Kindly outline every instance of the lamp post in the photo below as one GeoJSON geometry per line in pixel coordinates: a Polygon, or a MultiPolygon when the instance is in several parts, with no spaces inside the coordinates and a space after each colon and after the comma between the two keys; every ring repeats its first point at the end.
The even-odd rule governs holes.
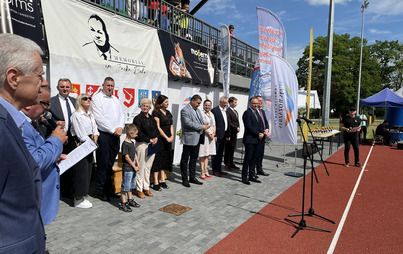
{"type": "Polygon", "coordinates": [[[360,92],[361,80],[362,62],[363,43],[363,39],[364,23],[364,13],[369,4],[368,0],[364,0],[364,2],[361,7],[362,18],[362,22],[361,41],[360,57],[359,72],[359,77],[358,86],[357,103],[357,107],[356,105],[357,112],[361,112],[359,110],[360,92]]]}

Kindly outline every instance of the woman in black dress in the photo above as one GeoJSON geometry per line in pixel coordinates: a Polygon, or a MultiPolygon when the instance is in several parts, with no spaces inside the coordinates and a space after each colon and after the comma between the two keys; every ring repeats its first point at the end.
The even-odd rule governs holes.
{"type": "Polygon", "coordinates": [[[168,187],[165,181],[165,174],[164,170],[172,171],[172,143],[174,138],[173,131],[173,118],[171,112],[167,109],[169,105],[168,96],[160,95],[156,100],[154,109],[152,115],[156,121],[159,132],[161,137],[159,140],[159,145],[153,165],[151,171],[153,172],[154,180],[154,190],[161,191],[161,187],[167,189],[168,187]],[[159,172],[159,178],[157,177],[159,172]]]}

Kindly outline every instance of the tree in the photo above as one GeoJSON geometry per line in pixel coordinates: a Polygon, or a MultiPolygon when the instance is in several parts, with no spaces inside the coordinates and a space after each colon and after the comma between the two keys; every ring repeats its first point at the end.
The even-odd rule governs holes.
{"type": "Polygon", "coordinates": [[[380,41],[376,40],[375,44],[369,46],[370,48],[370,53],[371,57],[377,58],[380,65],[380,73],[384,87],[392,89],[397,90],[401,88],[403,84],[403,44],[398,41],[380,41]]]}
{"type": "MultiPolygon", "coordinates": [[[[332,67],[330,108],[333,110],[335,115],[340,117],[347,112],[349,107],[356,105],[358,85],[360,50],[360,43],[361,39],[357,37],[350,38],[349,34],[338,35],[334,33],[332,67]]],[[[364,45],[368,42],[364,39],[362,70],[361,87],[360,98],[366,98],[382,90],[382,81],[379,71],[380,65],[375,57],[371,57],[369,47],[364,45]]],[[[312,83],[310,88],[318,91],[321,103],[323,100],[324,80],[327,44],[327,37],[318,36],[314,41],[313,46],[312,83]]],[[[303,56],[299,59],[298,64],[297,76],[300,86],[306,88],[307,84],[309,60],[309,45],[304,50],[303,56]]]]}

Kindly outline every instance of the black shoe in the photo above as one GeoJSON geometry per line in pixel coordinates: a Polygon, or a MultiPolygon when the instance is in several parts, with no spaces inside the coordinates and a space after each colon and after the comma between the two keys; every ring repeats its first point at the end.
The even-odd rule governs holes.
{"type": "Polygon", "coordinates": [[[251,178],[249,178],[249,181],[259,183],[260,183],[262,182],[255,177],[251,178]]]}
{"type": "Polygon", "coordinates": [[[218,172],[222,175],[227,175],[227,173],[225,172],[218,172]]]}
{"type": "Polygon", "coordinates": [[[260,177],[257,175],[253,176],[257,179],[260,177]]]}
{"type": "Polygon", "coordinates": [[[99,199],[102,201],[106,202],[110,202],[111,201],[110,197],[109,197],[105,195],[101,195],[100,197],[99,195],[99,199]]]}
{"type": "Polygon", "coordinates": [[[120,196],[114,193],[110,193],[108,196],[111,198],[120,198],[120,196]]]}
{"type": "Polygon", "coordinates": [[[250,182],[247,180],[242,180],[242,184],[243,183],[247,185],[250,185],[250,182]]]}
{"type": "Polygon", "coordinates": [[[200,185],[203,185],[203,183],[199,181],[195,178],[194,179],[190,179],[190,181],[188,182],[200,185]]]}
{"type": "Polygon", "coordinates": [[[159,184],[155,185],[155,183],[152,188],[157,191],[162,191],[162,190],[159,184]]]}
{"type": "Polygon", "coordinates": [[[119,203],[119,210],[121,210],[125,212],[132,212],[132,210],[129,206],[127,202],[125,203],[119,203]]]}
{"type": "Polygon", "coordinates": [[[167,182],[162,182],[158,184],[160,185],[160,187],[167,189],[169,188],[166,183],[167,182]]]}
{"type": "Polygon", "coordinates": [[[232,169],[240,169],[240,168],[233,164],[230,166],[232,169]]]}
{"type": "Polygon", "coordinates": [[[268,176],[270,174],[267,174],[263,171],[259,171],[261,172],[257,172],[257,176],[258,175],[268,176]]]}
{"type": "Polygon", "coordinates": [[[141,207],[140,206],[140,205],[132,199],[129,199],[127,203],[129,204],[127,205],[137,208],[141,207]]]}
{"type": "Polygon", "coordinates": [[[362,168],[362,165],[359,163],[355,163],[355,166],[358,167],[362,168]]]}
{"type": "Polygon", "coordinates": [[[190,187],[190,185],[188,181],[182,181],[182,185],[186,187],[190,187]]]}

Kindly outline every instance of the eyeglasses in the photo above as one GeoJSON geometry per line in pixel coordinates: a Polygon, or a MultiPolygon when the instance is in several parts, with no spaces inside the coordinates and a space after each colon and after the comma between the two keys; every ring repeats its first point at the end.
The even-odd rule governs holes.
{"type": "Polygon", "coordinates": [[[48,102],[40,101],[40,104],[44,107],[50,107],[50,103],[48,102]]]}
{"type": "Polygon", "coordinates": [[[82,97],[81,100],[85,101],[90,100],[91,102],[92,98],[90,97],[82,97]]]}

